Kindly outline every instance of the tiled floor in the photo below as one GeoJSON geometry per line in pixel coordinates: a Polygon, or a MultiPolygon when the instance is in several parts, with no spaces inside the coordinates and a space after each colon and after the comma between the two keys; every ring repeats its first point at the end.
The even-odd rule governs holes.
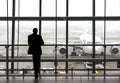
{"type": "Polygon", "coordinates": [[[43,78],[36,80],[33,78],[24,78],[26,79],[18,78],[14,78],[16,79],[11,78],[8,80],[5,79],[7,78],[2,79],[1,77],[0,79],[0,83],[120,83],[120,79],[118,78],[106,78],[104,81],[104,78],[89,78],[91,79],[83,78],[73,78],[75,79],[67,78],[69,79],[64,78],[60,78],[54,79],[56,78],[52,78],[48,77],[50,78],[43,78]]]}

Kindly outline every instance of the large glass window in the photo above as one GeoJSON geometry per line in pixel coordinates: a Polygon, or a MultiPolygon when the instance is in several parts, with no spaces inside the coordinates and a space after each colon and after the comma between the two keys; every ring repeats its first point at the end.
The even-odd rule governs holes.
{"type": "Polygon", "coordinates": [[[120,27],[120,0],[0,0],[0,60],[0,66],[1,72],[0,70],[0,76],[5,74],[8,78],[9,75],[18,74],[22,76],[25,70],[25,74],[32,75],[34,74],[32,68],[33,67],[32,60],[32,55],[27,55],[28,47],[28,35],[32,33],[32,28],[38,28],[38,34],[42,35],[45,45],[42,46],[43,53],[41,59],[41,75],[49,76],[47,75],[55,76],[59,75],[64,76],[68,75],[72,76],[76,75],[86,76],[90,76],[94,75],[96,76],[103,75],[101,76],[112,75],[116,75],[120,72],[119,69],[120,62],[118,61],[120,57],[120,41],[119,43],[120,27]],[[12,69],[7,71],[1,69],[7,69],[5,70],[12,69]],[[1,71],[4,71],[2,74],[1,71]]]}

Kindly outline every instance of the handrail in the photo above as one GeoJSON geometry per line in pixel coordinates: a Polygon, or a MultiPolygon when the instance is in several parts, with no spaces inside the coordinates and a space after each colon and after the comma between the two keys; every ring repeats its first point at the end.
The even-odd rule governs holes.
{"type": "MultiPolygon", "coordinates": [[[[60,62],[67,62],[65,61],[74,62],[81,62],[88,61],[86,62],[99,61],[104,61],[104,58],[79,58],[81,59],[75,58],[71,59],[67,59],[61,58],[63,59],[59,58],[56,60],[60,62]]],[[[8,62],[32,62],[32,58],[10,58],[9,57],[8,62]]],[[[43,59],[42,57],[41,62],[52,62],[56,61],[54,58],[50,58],[52,59],[48,58],[50,59],[46,58],[43,59]]],[[[120,58],[109,58],[105,60],[107,61],[111,61],[112,62],[116,61],[120,61],[120,58]]],[[[4,58],[0,58],[0,62],[6,62],[7,59],[4,58]]]]}
{"type": "MultiPolygon", "coordinates": [[[[63,70],[68,70],[79,71],[77,70],[82,71],[89,71],[87,70],[91,71],[90,70],[92,71],[94,69],[89,69],[83,68],[85,69],[57,69],[58,71],[63,70]]],[[[117,71],[120,71],[120,69],[106,69],[106,71],[115,71],[113,70],[117,71]]],[[[22,71],[23,69],[8,69],[10,71],[14,70],[15,71],[22,71]]],[[[95,68],[97,69],[95,70],[104,71],[104,69],[95,68]]],[[[56,69],[54,69],[46,69],[48,71],[52,71],[56,69]]],[[[24,69],[24,70],[34,71],[33,70],[33,69],[24,69]]],[[[0,70],[1,71],[7,71],[7,69],[1,69],[0,70]]],[[[46,70],[44,69],[39,69],[43,71],[44,70],[46,70]]]]}
{"type": "Polygon", "coordinates": [[[109,16],[103,17],[105,16],[101,16],[97,17],[99,16],[94,17],[90,16],[86,17],[88,16],[84,17],[69,17],[71,16],[67,17],[19,17],[15,16],[17,17],[0,17],[0,19],[1,21],[12,20],[27,21],[37,21],[41,20],[44,21],[42,20],[51,21],[55,21],[57,19],[59,21],[63,21],[67,19],[68,21],[72,21],[76,20],[74,21],[80,20],[78,21],[83,20],[81,21],[88,20],[86,21],[91,20],[102,20],[102,22],[105,18],[106,22],[108,19],[110,21],[117,20],[115,21],[120,20],[120,16],[109,16]]]}
{"type": "MultiPolygon", "coordinates": [[[[68,44],[68,46],[88,46],[93,46],[93,44],[68,44]]],[[[120,46],[120,44],[95,44],[95,46],[120,46]]],[[[28,44],[14,44],[14,46],[28,46],[28,44]]],[[[44,44],[46,45],[41,45],[44,46],[56,46],[56,44],[44,44]]],[[[13,46],[10,44],[0,44],[0,46],[13,46]]],[[[57,44],[57,46],[67,46],[66,44],[57,44]]]]}

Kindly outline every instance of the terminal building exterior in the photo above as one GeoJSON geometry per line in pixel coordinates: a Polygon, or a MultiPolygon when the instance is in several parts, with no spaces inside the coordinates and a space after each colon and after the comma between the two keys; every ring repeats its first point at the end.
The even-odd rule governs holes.
{"type": "Polygon", "coordinates": [[[42,51],[43,53],[41,59],[40,73],[39,74],[40,78],[54,78],[58,79],[62,77],[63,78],[75,78],[84,77],[89,79],[93,77],[97,78],[98,77],[105,79],[108,77],[112,77],[119,78],[120,76],[120,18],[120,0],[0,0],[0,58],[0,74],[1,78],[11,79],[12,77],[25,79],[26,78],[33,78],[34,72],[33,74],[32,55],[27,55],[28,47],[28,43],[27,41],[28,35],[32,33],[32,28],[38,28],[39,33],[42,37],[44,41],[44,45],[42,47],[42,51]]]}

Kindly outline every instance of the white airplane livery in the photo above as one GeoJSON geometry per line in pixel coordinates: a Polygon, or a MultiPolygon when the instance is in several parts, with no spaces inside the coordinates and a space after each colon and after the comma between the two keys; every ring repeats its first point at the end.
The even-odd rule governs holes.
{"type": "MultiPolygon", "coordinates": [[[[86,46],[87,45],[92,45],[92,36],[93,35],[89,34],[83,33],[85,34],[80,35],[78,42],[73,43],[76,44],[80,44],[83,46],[73,46],[73,51],[75,54],[77,48],[78,49],[82,51],[80,52],[84,52],[86,54],[93,54],[92,48],[94,47],[90,46],[86,46]],[[85,46],[84,46],[84,45],[85,45],[85,46]]],[[[95,53],[97,54],[101,54],[103,51],[103,47],[101,46],[96,46],[95,49],[95,53]]],[[[60,55],[61,54],[65,54],[66,52],[66,48],[63,46],[59,47],[58,47],[60,55]]],[[[100,37],[99,36],[95,36],[96,41],[95,39],[96,44],[102,44],[102,41],[100,37]]]]}
{"type": "MultiPolygon", "coordinates": [[[[93,54],[93,48],[92,44],[93,40],[92,38],[92,34],[89,34],[85,33],[81,35],[80,35],[79,39],[79,43],[78,41],[77,44],[81,44],[83,46],[73,46],[73,52],[71,53],[74,53],[74,55],[77,49],[81,50],[81,53],[83,53],[87,55],[87,54],[90,55],[88,54],[93,54]],[[90,46],[85,46],[87,45],[92,45],[90,46]]],[[[107,53],[107,54],[112,55],[120,55],[120,46],[116,46],[112,45],[113,46],[108,46],[106,47],[107,53]]],[[[95,46],[95,54],[98,55],[103,55],[104,53],[104,47],[102,46],[95,46]]],[[[99,36],[95,35],[95,44],[98,45],[103,44],[102,40],[99,36]]],[[[60,47],[59,46],[57,52],[58,50],[60,54],[65,54],[66,52],[66,48],[63,46],[60,47]]],[[[113,43],[116,44],[120,44],[120,42],[116,42],[118,43],[113,43]]],[[[112,43],[108,43],[106,44],[110,44],[112,43]]],[[[74,45],[76,43],[75,41],[74,45]]]]}
{"type": "MultiPolygon", "coordinates": [[[[81,44],[85,45],[84,44],[88,45],[92,45],[92,40],[93,42],[92,37],[92,35],[90,34],[83,34],[80,36],[80,40],[81,44]]],[[[82,49],[83,47],[84,52],[88,54],[92,54],[93,53],[92,48],[93,50],[93,46],[83,46],[82,49]]],[[[95,54],[101,54],[103,51],[103,47],[101,46],[95,46],[95,54]]],[[[100,37],[96,35],[95,38],[95,44],[102,44],[102,41],[100,37]]]]}

